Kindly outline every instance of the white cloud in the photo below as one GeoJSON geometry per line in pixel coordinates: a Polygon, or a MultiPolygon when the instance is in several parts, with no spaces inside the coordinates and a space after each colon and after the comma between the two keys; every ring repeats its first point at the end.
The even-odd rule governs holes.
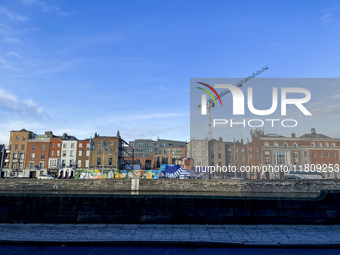
{"type": "Polygon", "coordinates": [[[53,12],[63,16],[68,16],[71,14],[68,12],[66,12],[57,7],[57,6],[49,4],[45,2],[37,0],[22,0],[22,3],[25,5],[37,5],[41,7],[43,12],[50,13],[48,12],[53,12]]]}
{"type": "Polygon", "coordinates": [[[9,51],[11,52],[6,52],[7,55],[15,57],[21,59],[23,59],[23,57],[19,54],[13,51],[9,51]]]}
{"type": "Polygon", "coordinates": [[[20,39],[12,37],[7,37],[2,40],[2,41],[6,43],[15,44],[21,44],[23,43],[20,39]]]}
{"type": "Polygon", "coordinates": [[[20,69],[15,68],[11,63],[2,57],[0,55],[0,69],[3,69],[13,71],[17,71],[20,69]]]}
{"type": "Polygon", "coordinates": [[[44,63],[44,67],[37,71],[35,72],[38,74],[47,74],[58,73],[63,72],[70,69],[70,68],[78,63],[78,61],[77,60],[67,61],[63,61],[55,60],[48,63],[44,63]]]}
{"type": "Polygon", "coordinates": [[[325,98],[336,99],[340,99],[340,94],[333,94],[335,95],[328,96],[325,98]]]}
{"type": "Polygon", "coordinates": [[[2,13],[9,17],[11,20],[18,21],[25,21],[29,18],[15,14],[7,10],[5,7],[1,6],[0,7],[0,13],[2,13]]]}
{"type": "Polygon", "coordinates": [[[322,22],[323,22],[327,23],[332,22],[332,14],[329,12],[327,13],[321,17],[322,22]]]}
{"type": "Polygon", "coordinates": [[[0,113],[2,116],[2,121],[5,122],[9,120],[13,121],[13,120],[17,119],[22,120],[26,119],[29,120],[34,120],[44,118],[42,114],[42,107],[39,107],[32,99],[20,100],[16,96],[9,92],[1,88],[0,89],[0,113]]]}

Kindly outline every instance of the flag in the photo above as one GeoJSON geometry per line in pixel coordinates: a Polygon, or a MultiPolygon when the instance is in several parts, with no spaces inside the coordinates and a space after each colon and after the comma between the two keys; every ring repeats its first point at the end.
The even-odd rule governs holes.
{"type": "Polygon", "coordinates": [[[107,147],[106,138],[104,138],[104,149],[107,150],[107,147]]]}
{"type": "Polygon", "coordinates": [[[90,150],[95,150],[95,145],[93,140],[91,136],[90,138],[90,150]]]}

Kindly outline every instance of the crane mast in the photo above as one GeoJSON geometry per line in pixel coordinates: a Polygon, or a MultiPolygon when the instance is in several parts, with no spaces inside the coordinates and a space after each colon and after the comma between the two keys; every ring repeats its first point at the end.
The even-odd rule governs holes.
{"type": "MultiPolygon", "coordinates": [[[[213,99],[210,98],[207,102],[207,109],[208,127],[208,139],[210,140],[212,137],[212,122],[211,109],[216,106],[213,99]]],[[[235,84],[233,84],[237,87],[242,87],[245,83],[259,75],[266,71],[268,68],[269,67],[265,66],[253,73],[247,77],[239,81],[235,84]]],[[[231,91],[227,89],[219,93],[220,98],[221,97],[229,93],[231,91]]],[[[214,100],[218,99],[218,98],[219,97],[215,96],[214,100]]],[[[201,105],[198,105],[199,109],[201,109],[201,105]]]]}

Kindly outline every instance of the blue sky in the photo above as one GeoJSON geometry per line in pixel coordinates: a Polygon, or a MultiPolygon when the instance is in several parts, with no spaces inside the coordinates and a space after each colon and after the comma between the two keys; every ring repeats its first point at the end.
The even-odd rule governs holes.
{"type": "MultiPolygon", "coordinates": [[[[339,77],[340,69],[340,38],[339,1],[213,1],[119,1],[103,0],[99,1],[81,0],[1,0],[0,6],[0,143],[8,143],[9,131],[24,128],[40,133],[50,130],[59,135],[65,132],[83,139],[97,132],[102,135],[115,135],[119,128],[123,139],[130,140],[137,138],[155,138],[190,140],[189,116],[190,78],[209,77],[244,77],[265,65],[271,68],[260,77],[339,77]]],[[[335,86],[332,90],[317,88],[323,98],[340,95],[339,87],[335,86]]],[[[337,100],[330,105],[323,105],[324,109],[339,117],[337,100]]],[[[335,132],[336,121],[332,124],[334,137],[340,134],[335,132]]]]}

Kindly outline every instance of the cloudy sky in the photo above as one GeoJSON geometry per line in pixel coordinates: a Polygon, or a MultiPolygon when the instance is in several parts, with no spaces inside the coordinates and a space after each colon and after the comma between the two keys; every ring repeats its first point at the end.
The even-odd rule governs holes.
{"type": "MultiPolygon", "coordinates": [[[[174,1],[54,0],[0,0],[0,143],[8,144],[9,131],[25,128],[40,134],[51,129],[57,136],[65,132],[82,139],[96,132],[102,135],[115,135],[118,129],[125,140],[140,138],[155,138],[190,140],[190,113],[189,109],[190,78],[211,77],[244,77],[265,65],[271,68],[260,77],[339,77],[340,71],[340,32],[340,2],[336,0],[324,1],[247,1],[243,0],[233,1],[218,0],[202,1],[174,1]]],[[[340,137],[336,127],[340,113],[340,87],[334,86],[330,88],[314,88],[314,92],[320,90],[320,100],[314,102],[316,123],[317,115],[328,118],[330,125],[323,130],[317,129],[322,133],[340,137]]]]}

